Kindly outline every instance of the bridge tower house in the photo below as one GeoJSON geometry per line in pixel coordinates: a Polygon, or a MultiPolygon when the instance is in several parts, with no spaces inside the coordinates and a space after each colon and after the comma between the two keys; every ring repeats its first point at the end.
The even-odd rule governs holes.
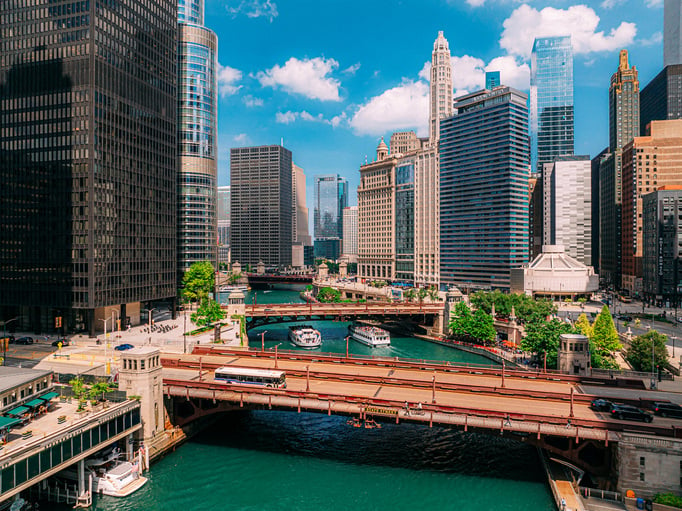
{"type": "Polygon", "coordinates": [[[160,351],[157,347],[144,346],[135,348],[122,352],[120,369],[118,374],[119,382],[119,389],[125,391],[128,398],[135,396],[139,398],[141,406],[140,410],[142,423],[141,436],[138,437],[148,449],[155,443],[161,439],[165,439],[165,424],[167,419],[163,401],[163,391],[162,368],[160,358],[160,351]]]}
{"type": "Polygon", "coordinates": [[[561,334],[558,350],[558,359],[557,361],[558,369],[562,372],[578,375],[589,376],[591,373],[589,343],[589,339],[584,335],[580,334],[561,334]]]}
{"type": "Polygon", "coordinates": [[[456,307],[457,303],[463,301],[464,297],[457,287],[451,285],[446,293],[444,308],[444,315],[440,316],[441,333],[445,334],[449,333],[449,324],[456,307]]]}

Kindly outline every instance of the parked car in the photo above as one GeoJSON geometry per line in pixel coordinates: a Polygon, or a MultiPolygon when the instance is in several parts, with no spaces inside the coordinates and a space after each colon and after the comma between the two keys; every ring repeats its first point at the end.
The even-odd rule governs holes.
{"type": "Polygon", "coordinates": [[[63,346],[68,346],[70,345],[70,341],[68,339],[64,338],[60,338],[52,342],[52,346],[58,347],[61,342],[62,347],[63,346]]]}
{"type": "Polygon", "coordinates": [[[20,345],[28,345],[33,344],[34,341],[32,337],[26,336],[27,337],[23,337],[16,339],[15,344],[20,345]]]}
{"type": "Polygon", "coordinates": [[[631,322],[633,319],[633,317],[628,315],[620,315],[616,318],[622,321],[624,321],[631,322]]]}
{"type": "Polygon", "coordinates": [[[668,402],[655,402],[651,405],[655,415],[660,415],[661,417],[665,417],[682,418],[682,406],[674,403],[668,402]]]}
{"type": "Polygon", "coordinates": [[[603,399],[597,399],[592,401],[590,406],[593,410],[610,412],[613,407],[613,403],[607,400],[603,399]]]}
{"type": "Polygon", "coordinates": [[[621,404],[614,404],[611,413],[612,416],[620,420],[637,420],[649,423],[653,421],[653,416],[634,406],[621,404]]]}
{"type": "Polygon", "coordinates": [[[121,344],[114,347],[115,350],[119,351],[123,351],[128,350],[134,348],[134,345],[126,343],[122,344],[121,344]]]}

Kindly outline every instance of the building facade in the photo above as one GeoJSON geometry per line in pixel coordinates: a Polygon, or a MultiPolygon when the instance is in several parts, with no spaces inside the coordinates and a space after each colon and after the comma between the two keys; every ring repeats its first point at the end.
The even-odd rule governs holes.
{"type": "Polygon", "coordinates": [[[348,187],[346,179],[338,175],[321,175],[315,176],[314,201],[315,201],[314,216],[315,256],[335,260],[341,256],[341,241],[343,233],[342,216],[343,209],[347,207],[348,187]]]}
{"type": "Polygon", "coordinates": [[[400,158],[395,171],[395,247],[396,269],[395,279],[403,282],[414,283],[415,229],[415,155],[400,158]]]}
{"type": "Polygon", "coordinates": [[[664,7],[664,66],[675,65],[682,64],[682,35],[681,31],[682,15],[682,6],[680,0],[665,0],[664,7]]]}
{"type": "Polygon", "coordinates": [[[642,199],[643,216],[642,225],[643,237],[642,260],[643,292],[645,299],[651,303],[661,304],[667,307],[678,305],[682,282],[682,247],[680,243],[682,237],[682,186],[662,186],[657,191],[644,195],[642,199]]]}
{"type": "Polygon", "coordinates": [[[358,254],[358,206],[345,207],[343,211],[343,232],[342,255],[350,262],[357,262],[358,254]]]}
{"type": "Polygon", "coordinates": [[[215,33],[204,27],[204,0],[180,0],[178,8],[178,127],[177,244],[178,280],[194,262],[209,261],[217,268],[218,264],[217,175],[217,37],[215,33]]]}
{"type": "Polygon", "coordinates": [[[229,254],[230,232],[230,208],[231,198],[230,185],[225,186],[221,186],[217,188],[217,233],[218,255],[218,264],[226,264],[230,262],[229,254]]]}
{"type": "Polygon", "coordinates": [[[647,127],[651,121],[658,120],[682,119],[682,64],[667,66],[642,89],[640,95],[640,136],[648,135],[647,127]]]}
{"type": "Polygon", "coordinates": [[[452,116],[453,112],[453,85],[452,78],[451,57],[448,42],[445,38],[442,31],[439,31],[438,36],[434,43],[432,55],[430,78],[430,139],[431,144],[437,143],[440,138],[440,130],[439,126],[442,119],[452,116]]]}
{"type": "Polygon", "coordinates": [[[0,318],[19,318],[12,327],[37,332],[87,331],[92,337],[115,308],[123,323],[139,321],[140,303],[176,297],[176,229],[177,135],[176,98],[177,4],[172,0],[132,1],[120,4],[55,1],[50,3],[0,1],[0,174],[3,184],[0,196],[0,318]]]}
{"type": "Polygon", "coordinates": [[[573,82],[573,54],[570,36],[535,38],[531,56],[530,101],[531,171],[541,173],[543,164],[551,162],[557,156],[574,155],[574,105],[573,82]]]}
{"type": "Polygon", "coordinates": [[[393,280],[395,275],[395,240],[394,231],[395,221],[394,217],[395,209],[395,172],[398,162],[397,158],[388,154],[388,148],[382,139],[377,149],[377,156],[376,161],[360,166],[360,183],[358,187],[358,277],[370,280],[393,280]]]}
{"type": "Polygon", "coordinates": [[[509,87],[499,87],[492,91],[484,90],[458,98],[455,104],[457,114],[442,123],[440,150],[440,260],[441,284],[454,284],[460,287],[472,287],[509,289],[510,270],[528,261],[528,203],[529,159],[527,95],[509,87]]]}
{"type": "Polygon", "coordinates": [[[312,241],[309,233],[308,218],[308,210],[306,200],[306,178],[303,169],[292,163],[292,209],[292,267],[299,268],[306,266],[305,257],[305,247],[312,247],[312,241]]]}
{"type": "Polygon", "coordinates": [[[440,163],[438,147],[429,147],[416,152],[414,159],[415,166],[414,175],[414,284],[420,287],[433,285],[438,286],[440,282],[440,163]]]}
{"type": "Polygon", "coordinates": [[[545,210],[544,223],[544,245],[559,245],[564,247],[566,254],[575,259],[586,266],[592,266],[592,215],[591,162],[588,156],[573,156],[569,157],[556,157],[553,163],[545,163],[543,171],[543,182],[544,202],[551,206],[545,210]]]}
{"type": "Polygon", "coordinates": [[[422,145],[422,141],[414,131],[407,131],[403,132],[393,132],[390,139],[390,154],[396,155],[401,154],[406,154],[420,149],[422,145]]]}
{"type": "Polygon", "coordinates": [[[268,267],[286,268],[292,264],[292,153],[287,149],[278,145],[231,148],[230,172],[231,176],[231,252],[233,261],[254,267],[261,261],[268,267]]]}
{"type": "Polygon", "coordinates": [[[491,71],[485,73],[485,87],[487,90],[491,90],[496,87],[501,85],[500,75],[500,71],[491,71]]]}
{"type": "Polygon", "coordinates": [[[592,237],[592,262],[596,272],[599,273],[600,251],[600,196],[600,184],[599,180],[600,176],[599,172],[602,159],[608,154],[608,148],[605,148],[595,157],[591,161],[591,182],[592,204],[592,229],[591,233],[592,237]]]}
{"type": "Polygon", "coordinates": [[[682,186],[682,175],[679,171],[679,163],[682,159],[682,119],[665,121],[651,121],[650,126],[651,135],[637,137],[623,148],[622,238],[622,275],[621,288],[632,296],[636,296],[642,294],[642,258],[643,250],[642,219],[642,197],[664,186],[682,186]]]}

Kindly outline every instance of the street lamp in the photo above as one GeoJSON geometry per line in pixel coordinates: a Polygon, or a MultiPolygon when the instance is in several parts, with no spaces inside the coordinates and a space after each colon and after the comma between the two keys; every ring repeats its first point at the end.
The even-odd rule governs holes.
{"type": "Polygon", "coordinates": [[[153,315],[152,314],[153,310],[154,311],[158,309],[153,308],[149,310],[148,311],[148,325],[151,326],[152,324],[153,315]]]}
{"type": "MultiPolygon", "coordinates": [[[[107,336],[106,338],[107,332],[106,333],[107,326],[107,322],[109,318],[100,319],[102,318],[98,319],[104,323],[104,351],[105,365],[106,367],[107,359],[107,336]]],[[[112,317],[112,332],[113,330],[113,315],[112,317]]]]}
{"type": "Polygon", "coordinates": [[[275,363],[274,368],[277,369],[278,367],[277,363],[278,357],[278,346],[282,343],[278,343],[280,344],[275,345],[275,363]]]}
{"type": "Polygon", "coordinates": [[[346,359],[348,359],[349,355],[349,340],[350,336],[346,336],[345,341],[346,339],[346,359]]]}
{"type": "Polygon", "coordinates": [[[261,333],[261,351],[264,352],[264,336],[266,332],[267,334],[267,330],[262,332],[261,333]]]}
{"type": "Polygon", "coordinates": [[[675,341],[677,338],[676,336],[672,336],[670,337],[672,341],[672,346],[673,350],[672,351],[672,356],[674,360],[675,356],[675,341]]]}
{"type": "Polygon", "coordinates": [[[7,324],[17,320],[21,318],[20,317],[16,317],[9,320],[3,321],[3,348],[4,352],[3,359],[3,366],[6,365],[6,360],[7,346],[8,342],[6,332],[6,326],[7,324]]]}

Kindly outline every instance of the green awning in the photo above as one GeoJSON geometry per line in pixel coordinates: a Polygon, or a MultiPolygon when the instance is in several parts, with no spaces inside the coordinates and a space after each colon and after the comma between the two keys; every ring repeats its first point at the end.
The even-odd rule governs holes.
{"type": "Polygon", "coordinates": [[[15,425],[23,423],[20,419],[16,419],[8,417],[0,416],[0,430],[9,428],[15,425]]]}
{"type": "Polygon", "coordinates": [[[6,413],[7,415],[12,416],[18,416],[31,411],[28,407],[20,406],[6,413]]]}
{"type": "Polygon", "coordinates": [[[48,401],[56,397],[59,397],[60,394],[56,392],[49,392],[41,396],[39,396],[39,399],[42,399],[48,401]]]}
{"type": "Polygon", "coordinates": [[[23,406],[34,408],[45,405],[45,401],[41,399],[34,399],[24,404],[23,406]]]}

